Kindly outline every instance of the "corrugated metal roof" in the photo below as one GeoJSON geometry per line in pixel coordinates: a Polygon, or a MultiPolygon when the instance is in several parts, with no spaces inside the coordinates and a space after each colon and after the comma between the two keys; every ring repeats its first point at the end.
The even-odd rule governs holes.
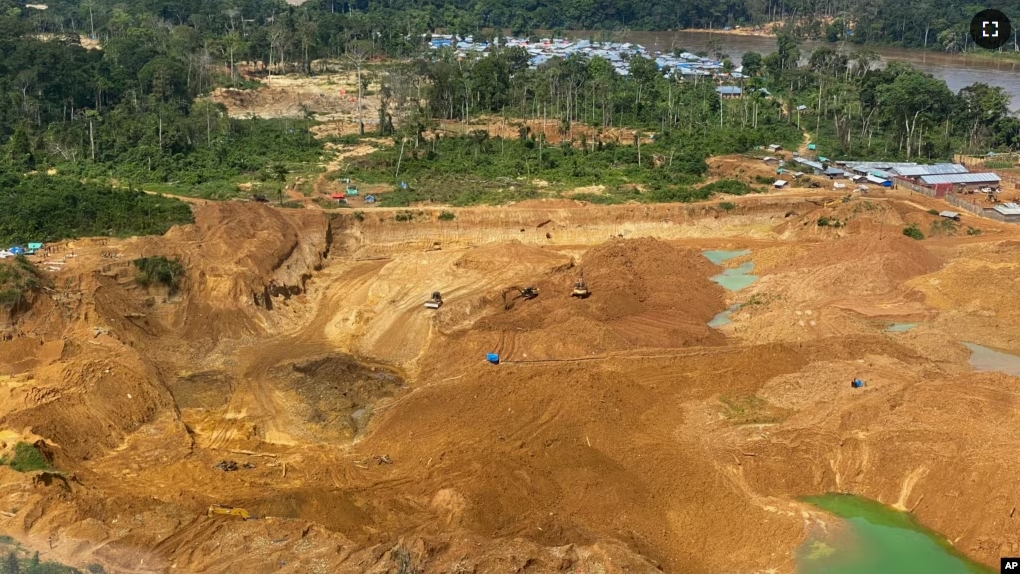
{"type": "Polygon", "coordinates": [[[868,174],[866,177],[867,180],[874,183],[879,184],[881,184],[888,180],[871,174],[868,174]]]}
{"type": "Polygon", "coordinates": [[[912,177],[928,175],[956,174],[968,173],[967,168],[960,164],[940,163],[942,164],[912,166],[900,167],[893,170],[899,175],[908,177],[912,177]]]}
{"type": "Polygon", "coordinates": [[[1007,204],[996,205],[993,209],[998,212],[1004,215],[1020,215],[1020,205],[1013,203],[1005,203],[1007,204]]]}
{"type": "Polygon", "coordinates": [[[793,158],[793,161],[813,168],[819,170],[823,169],[822,163],[797,156],[793,158]]]}
{"type": "Polygon", "coordinates": [[[962,173],[960,174],[943,174],[920,176],[922,182],[929,185],[942,184],[990,183],[996,183],[1002,180],[996,173],[962,173]]]}
{"type": "Polygon", "coordinates": [[[722,94],[726,94],[739,95],[742,91],[740,87],[734,86],[720,86],[715,90],[722,94]]]}
{"type": "Polygon", "coordinates": [[[939,213],[939,216],[943,217],[952,218],[956,218],[960,216],[960,214],[956,212],[948,211],[943,211],[939,213]]]}

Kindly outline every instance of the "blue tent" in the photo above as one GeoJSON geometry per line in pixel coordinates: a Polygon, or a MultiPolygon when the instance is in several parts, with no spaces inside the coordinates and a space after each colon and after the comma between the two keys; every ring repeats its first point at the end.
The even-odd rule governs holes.
{"type": "Polygon", "coordinates": [[[499,362],[499,355],[494,353],[488,353],[486,356],[487,361],[488,361],[493,364],[498,364],[499,362]]]}
{"type": "Polygon", "coordinates": [[[368,203],[374,203],[376,202],[376,198],[374,196],[370,195],[369,195],[365,197],[365,202],[368,203]]]}
{"type": "Polygon", "coordinates": [[[14,246],[7,250],[16,255],[23,255],[27,252],[26,251],[25,249],[19,246],[14,246]]]}

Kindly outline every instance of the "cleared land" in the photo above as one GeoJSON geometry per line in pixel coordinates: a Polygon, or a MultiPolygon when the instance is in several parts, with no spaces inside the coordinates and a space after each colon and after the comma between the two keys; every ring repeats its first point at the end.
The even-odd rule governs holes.
{"type": "Polygon", "coordinates": [[[896,191],[824,208],[836,191],[795,190],[695,204],[587,206],[569,200],[535,201],[497,208],[415,208],[409,221],[390,209],[326,213],[235,202],[195,204],[196,222],[154,238],[76,241],[46,259],[76,254],[46,273],[52,287],[35,293],[13,319],[22,335],[0,343],[0,423],[5,444],[40,440],[66,478],[0,469],[0,529],[56,561],[123,571],[375,571],[790,571],[795,547],[823,517],[795,497],[830,491],[852,492],[909,510],[972,557],[988,565],[1020,551],[1020,523],[1010,515],[1018,495],[1012,456],[1020,450],[1020,388],[1017,377],[971,371],[962,340],[1020,353],[1020,325],[1009,295],[1020,276],[1017,229],[965,216],[961,229],[943,229],[926,210],[943,205],[896,191]],[[131,258],[154,255],[181,258],[188,274],[178,295],[136,285],[131,258]],[[760,280],[740,292],[727,292],[707,278],[723,271],[699,254],[701,249],[752,250],[724,266],[753,261],[760,280]],[[510,285],[540,287],[540,297],[504,308],[501,292],[510,285]],[[244,507],[258,520],[205,516],[211,504],[244,507]],[[593,291],[585,301],[569,297],[570,287],[581,267],[593,291]],[[718,331],[705,324],[732,303],[746,304],[718,331]],[[447,304],[434,312],[421,306],[434,289],[443,292],[447,304]],[[914,242],[900,231],[913,222],[934,239],[914,242]],[[921,324],[907,333],[885,333],[893,320],[921,324]],[[489,351],[502,354],[499,367],[483,361],[489,351]],[[238,463],[236,472],[213,467],[224,459],[238,463]],[[865,389],[850,389],[854,376],[868,381],[865,389]]]}

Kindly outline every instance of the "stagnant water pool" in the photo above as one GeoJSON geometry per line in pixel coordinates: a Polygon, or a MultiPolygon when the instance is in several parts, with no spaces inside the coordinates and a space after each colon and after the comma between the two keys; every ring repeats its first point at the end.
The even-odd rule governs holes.
{"type": "Polygon", "coordinates": [[[801,499],[842,519],[836,527],[814,533],[796,551],[797,569],[799,573],[990,573],[994,571],[967,558],[956,550],[943,536],[922,526],[911,514],[899,511],[872,500],[852,495],[826,494],[801,499]]]}

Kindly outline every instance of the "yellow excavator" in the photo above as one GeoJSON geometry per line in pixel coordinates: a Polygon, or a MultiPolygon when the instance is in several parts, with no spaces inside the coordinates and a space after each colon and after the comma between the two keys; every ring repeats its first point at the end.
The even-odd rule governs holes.
{"type": "Polygon", "coordinates": [[[523,288],[513,286],[503,290],[502,295],[505,310],[508,310],[512,308],[515,300],[519,298],[527,300],[533,299],[538,296],[539,292],[538,288],[531,286],[523,288]],[[515,292],[518,294],[511,298],[508,298],[508,295],[515,292]]]}
{"type": "Polygon", "coordinates": [[[227,515],[240,517],[243,520],[249,520],[251,517],[248,511],[242,508],[231,507],[220,505],[213,505],[208,508],[207,516],[212,517],[215,515],[227,515]]]}
{"type": "Polygon", "coordinates": [[[839,204],[848,203],[853,200],[853,197],[850,193],[838,199],[834,200],[824,203],[825,207],[831,207],[835,206],[839,204]]]}
{"type": "Polygon", "coordinates": [[[573,286],[572,297],[586,298],[591,294],[584,279],[583,270],[581,270],[579,277],[573,286]]]}

